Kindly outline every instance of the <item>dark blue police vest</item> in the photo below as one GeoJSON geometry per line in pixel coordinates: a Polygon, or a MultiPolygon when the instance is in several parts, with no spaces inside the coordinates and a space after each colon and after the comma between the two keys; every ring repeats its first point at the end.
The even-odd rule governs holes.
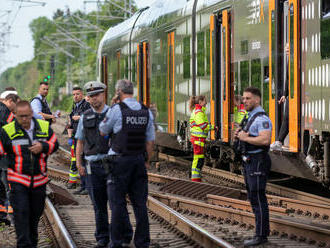
{"type": "Polygon", "coordinates": [[[107,153],[109,149],[108,143],[108,139],[100,135],[99,126],[100,122],[104,119],[107,112],[107,111],[103,113],[97,113],[92,110],[93,109],[89,109],[83,113],[83,122],[84,144],[84,154],[87,156],[99,154],[107,154],[107,153]]]}
{"type": "Polygon", "coordinates": [[[121,102],[119,104],[121,110],[122,116],[122,129],[117,133],[112,135],[111,146],[112,150],[119,154],[124,155],[136,155],[145,153],[146,139],[146,131],[149,120],[149,115],[148,108],[141,103],[141,110],[133,110],[128,107],[125,103],[121,102]]]}
{"type": "MultiPolygon", "coordinates": [[[[31,102],[36,99],[40,101],[42,108],[41,112],[45,114],[53,115],[52,114],[52,113],[46,101],[47,100],[42,100],[38,97],[34,97],[31,101],[31,102]]],[[[46,122],[47,120],[50,124],[52,123],[52,119],[46,119],[46,122]]]]}
{"type": "Polygon", "coordinates": [[[76,115],[77,115],[81,116],[83,112],[84,112],[89,109],[90,109],[90,105],[84,98],[81,103],[77,106],[76,104],[73,105],[71,114],[70,115],[71,122],[71,126],[73,130],[73,138],[76,133],[78,126],[79,120],[76,121],[71,118],[76,115]]]}
{"type": "MultiPolygon", "coordinates": [[[[268,152],[269,150],[269,146],[259,146],[251,144],[247,142],[243,142],[242,140],[243,146],[245,146],[245,150],[246,152],[251,151],[255,151],[261,149],[265,152],[268,152]]],[[[242,127],[242,130],[246,132],[248,132],[251,126],[257,117],[259,116],[268,115],[264,112],[258,112],[250,118],[246,123],[246,125],[242,127]]],[[[248,135],[251,137],[257,137],[250,134],[248,135]]],[[[244,119],[241,121],[244,122],[244,119]]]]}

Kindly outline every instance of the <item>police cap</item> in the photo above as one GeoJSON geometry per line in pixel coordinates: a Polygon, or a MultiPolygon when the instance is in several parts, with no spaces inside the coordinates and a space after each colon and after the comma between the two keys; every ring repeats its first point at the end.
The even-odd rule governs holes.
{"type": "Polygon", "coordinates": [[[91,81],[89,82],[84,85],[84,89],[86,90],[86,94],[89,96],[97,94],[105,91],[106,87],[106,85],[100,82],[96,81],[91,81]]]}

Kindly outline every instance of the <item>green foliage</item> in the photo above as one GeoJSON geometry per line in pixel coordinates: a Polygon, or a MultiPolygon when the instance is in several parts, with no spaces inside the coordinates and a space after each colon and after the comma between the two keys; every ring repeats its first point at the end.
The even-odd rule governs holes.
{"type": "MultiPolygon", "coordinates": [[[[22,63],[12,68],[8,69],[0,75],[0,93],[7,87],[12,86],[16,88],[20,96],[24,99],[30,99],[37,94],[39,83],[45,79],[45,77],[50,76],[47,81],[50,85],[50,90],[48,96],[48,100],[54,108],[69,111],[72,105],[72,99],[70,95],[60,97],[67,82],[71,81],[73,85],[78,85],[82,86],[87,81],[95,80],[96,76],[96,60],[98,45],[105,32],[112,26],[113,26],[124,20],[119,18],[109,18],[112,16],[125,18],[125,12],[107,1],[99,7],[99,11],[94,11],[87,14],[80,11],[72,13],[58,9],[54,12],[52,19],[45,17],[40,17],[33,20],[29,25],[34,43],[34,58],[30,61],[22,63]],[[75,41],[68,41],[62,30],[74,33],[74,37],[82,41],[89,49],[82,49],[75,41]],[[72,54],[75,58],[70,58],[64,53],[49,44],[56,41],[60,48],[72,54]],[[100,32],[96,32],[91,26],[97,26],[100,32]],[[54,61],[53,68],[51,65],[51,56],[54,56],[54,61]]],[[[124,1],[118,0],[113,1],[124,8],[124,1]]],[[[134,6],[133,12],[137,10],[134,6]]]]}

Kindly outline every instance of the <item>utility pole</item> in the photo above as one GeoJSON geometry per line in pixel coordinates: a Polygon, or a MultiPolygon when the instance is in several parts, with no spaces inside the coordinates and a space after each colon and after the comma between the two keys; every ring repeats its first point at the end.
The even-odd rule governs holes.
{"type": "MultiPolygon", "coordinates": [[[[66,63],[67,79],[66,86],[67,94],[70,94],[72,90],[72,85],[71,68],[71,59],[68,55],[66,58],[66,63]]],[[[68,5],[67,7],[67,19],[70,13],[70,11],[68,5]]],[[[69,50],[69,41],[67,41],[66,44],[66,50],[69,50]]],[[[69,30],[69,27],[68,22],[66,26],[66,30],[69,30]]],[[[66,21],[67,23],[68,21],[69,20],[65,19],[66,21]]]]}
{"type": "Polygon", "coordinates": [[[55,80],[55,56],[53,55],[51,55],[50,62],[50,76],[51,76],[50,80],[51,84],[54,84],[55,80]]]}

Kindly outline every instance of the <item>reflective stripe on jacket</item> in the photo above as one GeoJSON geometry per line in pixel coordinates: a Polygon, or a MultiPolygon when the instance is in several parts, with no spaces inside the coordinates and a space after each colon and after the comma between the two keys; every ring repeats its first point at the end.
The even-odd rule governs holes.
{"type": "Polygon", "coordinates": [[[197,137],[201,137],[206,138],[208,135],[209,130],[211,129],[211,125],[209,124],[207,116],[205,113],[205,108],[198,104],[196,104],[194,109],[191,114],[190,121],[190,131],[191,135],[197,137]]]}
{"type": "Polygon", "coordinates": [[[32,154],[28,148],[33,144],[26,132],[15,120],[9,124],[5,125],[1,131],[0,142],[0,156],[7,154],[9,162],[8,175],[8,181],[13,182],[20,183],[28,187],[32,185],[33,188],[40,186],[48,182],[48,178],[46,174],[47,170],[47,157],[58,149],[58,144],[57,139],[51,128],[49,126],[49,122],[33,118],[32,121],[34,121],[33,141],[40,142],[42,145],[42,149],[41,153],[36,155],[32,154]]]}

